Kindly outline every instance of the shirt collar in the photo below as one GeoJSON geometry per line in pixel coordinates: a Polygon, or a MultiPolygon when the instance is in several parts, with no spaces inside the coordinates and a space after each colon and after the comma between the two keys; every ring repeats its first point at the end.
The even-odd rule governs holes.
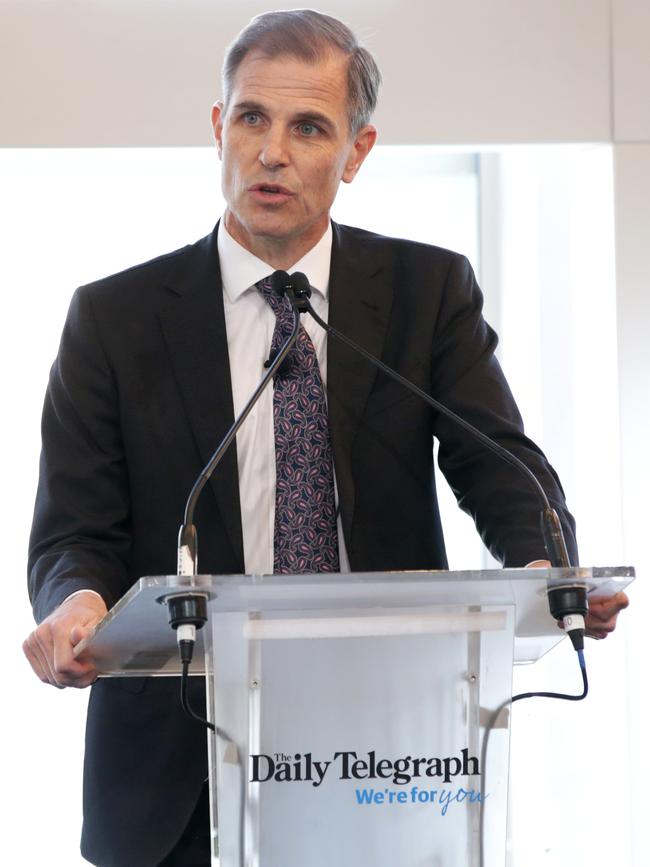
{"type": "MultiPolygon", "coordinates": [[[[229,301],[233,304],[247,291],[253,288],[255,283],[271,274],[275,269],[257,257],[234,240],[225,227],[225,220],[223,217],[219,224],[217,242],[223,289],[229,301]]],[[[311,286],[327,300],[328,296],[330,264],[333,232],[329,222],[327,230],[319,241],[294,265],[287,269],[290,273],[294,271],[299,271],[307,275],[311,286]]]]}

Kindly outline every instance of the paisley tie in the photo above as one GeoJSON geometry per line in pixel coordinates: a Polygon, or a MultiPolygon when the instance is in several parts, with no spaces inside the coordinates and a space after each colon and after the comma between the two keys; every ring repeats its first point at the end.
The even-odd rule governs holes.
{"type": "MultiPolygon", "coordinates": [[[[276,490],[274,536],[274,573],[301,573],[334,572],[339,570],[338,543],[331,444],[326,403],[322,380],[314,347],[305,329],[301,326],[295,344],[275,377],[273,403],[276,471],[276,490]]],[[[292,331],[293,313],[289,300],[276,294],[268,278],[255,284],[276,315],[276,324],[272,339],[271,356],[276,354],[292,331]]]]}

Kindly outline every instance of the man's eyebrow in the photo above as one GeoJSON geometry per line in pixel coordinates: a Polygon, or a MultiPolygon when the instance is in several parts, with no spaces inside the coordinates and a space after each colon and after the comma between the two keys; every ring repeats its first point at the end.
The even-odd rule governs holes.
{"type": "Polygon", "coordinates": [[[253,111],[257,112],[264,113],[265,110],[263,105],[259,103],[252,101],[245,100],[247,101],[242,101],[233,105],[233,110],[238,112],[241,111],[253,111]]]}

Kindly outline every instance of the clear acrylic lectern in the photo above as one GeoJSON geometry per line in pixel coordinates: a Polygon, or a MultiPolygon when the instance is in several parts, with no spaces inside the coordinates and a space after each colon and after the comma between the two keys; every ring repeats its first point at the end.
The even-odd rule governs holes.
{"type": "Polygon", "coordinates": [[[142,578],[106,616],[87,645],[104,675],[178,675],[179,667],[174,632],[168,627],[165,597],[178,593],[202,593],[209,598],[209,622],[199,633],[192,674],[207,674],[208,713],[217,733],[208,735],[215,866],[226,867],[504,867],[505,858],[509,738],[508,707],[495,719],[495,711],[511,697],[513,662],[533,662],[564,637],[549,614],[546,595],[549,586],[586,583],[591,597],[615,594],[633,580],[633,569],[551,569],[287,576],[177,576],[142,578]]]}

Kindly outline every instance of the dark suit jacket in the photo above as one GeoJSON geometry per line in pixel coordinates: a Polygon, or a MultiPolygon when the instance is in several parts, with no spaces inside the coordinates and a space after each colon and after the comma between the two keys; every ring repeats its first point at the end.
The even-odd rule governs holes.
{"type": "MultiPolygon", "coordinates": [[[[140,575],[175,573],[176,533],[190,486],[233,420],[233,405],[215,231],[198,243],[77,290],[71,305],[45,401],[41,471],[30,550],[30,590],[37,620],[44,618],[69,594],[82,587],[97,590],[111,607],[140,575]]],[[[464,509],[472,515],[486,544],[505,565],[516,566],[544,555],[536,500],[519,475],[457,428],[343,346],[330,340],[328,347],[328,401],[343,529],[352,570],[435,569],[447,567],[435,490],[432,437],[440,438],[439,463],[464,509]]],[[[573,528],[559,483],[539,449],[524,436],[520,417],[494,355],[496,337],[481,317],[481,295],[468,262],[452,252],[335,225],[330,284],[330,322],[525,460],[536,473],[563,519],[571,554],[576,558],[573,528]]],[[[92,688],[87,723],[82,850],[88,859],[102,865],[156,865],[172,846],[188,818],[207,772],[204,733],[180,711],[175,680],[102,680],[92,688]]],[[[200,572],[224,574],[244,572],[236,455],[233,447],[200,500],[197,516],[200,572]]],[[[201,686],[193,682],[194,704],[201,704],[201,686]]]]}

